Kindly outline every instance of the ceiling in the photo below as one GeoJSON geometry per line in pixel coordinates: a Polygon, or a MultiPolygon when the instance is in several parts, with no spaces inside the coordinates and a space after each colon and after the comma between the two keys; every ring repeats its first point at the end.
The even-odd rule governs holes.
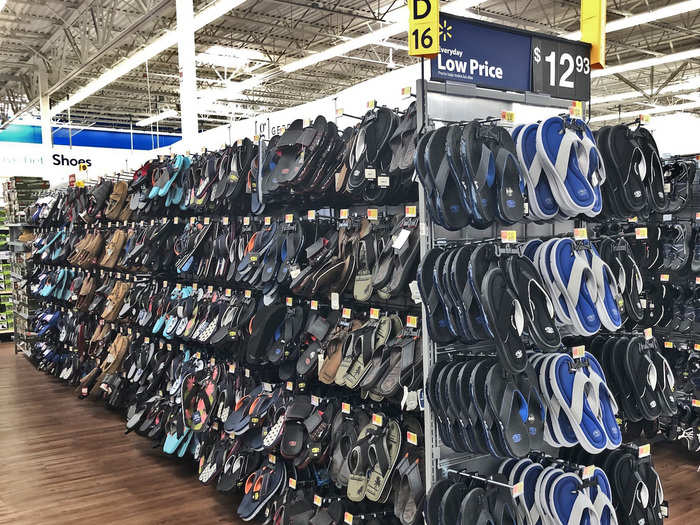
{"type": "MultiPolygon", "coordinates": [[[[399,34],[380,45],[371,45],[292,73],[282,72],[280,66],[377,29],[403,4],[402,0],[249,0],[196,33],[196,53],[202,53],[213,45],[251,49],[261,53],[243,68],[231,70],[198,63],[197,82],[199,90],[226,86],[226,81],[242,81],[253,75],[266,79],[260,85],[215,104],[198,104],[200,130],[227,123],[233,110],[235,119],[251,113],[285,108],[328,95],[393,68],[411,64],[414,60],[406,54],[406,34],[399,34]]],[[[39,85],[45,81],[53,106],[164,32],[176,28],[175,0],[9,0],[0,13],[0,123],[30,107],[26,114],[38,115],[39,85]]],[[[156,56],[70,109],[70,120],[73,125],[129,127],[132,123],[167,109],[179,108],[179,75],[177,45],[156,56]]],[[[674,105],[689,101],[678,97],[683,91],[668,92],[668,86],[700,75],[700,57],[593,79],[593,98],[632,92],[625,100],[594,104],[592,116],[631,111],[644,112],[655,105],[674,105]]],[[[687,13],[607,34],[607,58],[610,66],[697,48],[700,43],[700,9],[687,13]]],[[[564,34],[578,30],[580,0],[488,0],[468,12],[490,21],[552,34],[564,34]]],[[[679,1],[608,0],[608,21],[662,7],[679,1]]],[[[179,119],[173,118],[159,122],[160,131],[178,131],[179,119]]],[[[212,0],[194,0],[195,13],[202,11],[212,0]]],[[[68,122],[67,110],[53,117],[56,122],[68,122]]]]}

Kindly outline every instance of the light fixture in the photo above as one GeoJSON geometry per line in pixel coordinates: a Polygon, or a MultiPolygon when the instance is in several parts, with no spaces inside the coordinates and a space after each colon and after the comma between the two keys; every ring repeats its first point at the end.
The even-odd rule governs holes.
{"type": "Polygon", "coordinates": [[[658,65],[692,59],[700,56],[700,47],[688,50],[670,54],[617,65],[608,67],[604,69],[591,71],[591,78],[597,78],[634,70],[642,69],[658,65]]]}
{"type": "MultiPolygon", "coordinates": [[[[675,93],[682,91],[696,89],[700,88],[700,75],[679,83],[669,85],[661,89],[658,93],[660,95],[675,93]]],[[[638,91],[630,91],[626,92],[591,98],[591,105],[615,102],[637,98],[643,95],[638,91]]]]}
{"type": "MultiPolygon", "coordinates": [[[[688,0],[673,4],[657,9],[620,18],[607,23],[605,29],[606,33],[613,32],[662,19],[668,18],[696,10],[700,9],[700,0],[688,0]]],[[[564,37],[576,40],[581,39],[581,32],[577,31],[564,35],[564,37]]]]}
{"type": "Polygon", "coordinates": [[[265,56],[261,52],[252,49],[228,47],[219,45],[214,45],[209,48],[203,53],[197,55],[195,60],[199,63],[228,68],[233,69],[240,69],[245,67],[251,62],[264,60],[265,56]]]}
{"type": "Polygon", "coordinates": [[[139,121],[135,123],[135,126],[140,127],[147,127],[155,123],[165,119],[178,117],[178,112],[173,109],[168,109],[158,114],[139,121]]]}
{"type": "Polygon", "coordinates": [[[650,109],[642,111],[630,111],[618,113],[613,113],[594,117],[590,119],[590,123],[598,122],[602,122],[611,120],[624,119],[632,117],[636,117],[642,114],[648,115],[672,112],[679,112],[684,110],[700,108],[700,102],[690,102],[673,106],[660,106],[650,109]]]}
{"type": "MultiPolygon", "coordinates": [[[[176,45],[179,35],[177,30],[170,30],[162,35],[146,46],[121,62],[117,64],[64,100],[52,108],[50,113],[52,117],[64,111],[87,98],[116,80],[172,46],[176,45]]],[[[194,16],[194,31],[199,30],[245,2],[247,0],[218,0],[194,16]]]]}
{"type": "MultiPolygon", "coordinates": [[[[379,29],[344,42],[290,63],[281,66],[282,71],[290,73],[345,54],[368,45],[383,43],[388,38],[408,31],[408,8],[404,6],[391,12],[387,17],[392,23],[379,29]]],[[[460,10],[468,9],[484,2],[486,0],[456,0],[441,7],[442,12],[454,14],[458,14],[460,10]]]]}
{"type": "Polygon", "coordinates": [[[5,7],[7,0],[0,0],[0,10],[1,12],[4,7],[5,7]]]}
{"type": "Polygon", "coordinates": [[[198,91],[198,99],[205,102],[210,102],[216,100],[234,99],[241,95],[246,90],[251,89],[261,84],[269,75],[259,74],[261,75],[255,75],[243,81],[237,82],[229,82],[226,86],[207,89],[198,91]]]}

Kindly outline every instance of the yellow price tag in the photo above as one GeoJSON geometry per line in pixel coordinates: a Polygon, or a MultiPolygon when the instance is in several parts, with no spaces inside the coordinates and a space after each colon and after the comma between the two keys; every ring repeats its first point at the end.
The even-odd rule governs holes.
{"type": "Polygon", "coordinates": [[[266,226],[270,226],[271,224],[271,217],[267,216],[264,219],[264,225],[266,226]]]}
{"type": "Polygon", "coordinates": [[[350,319],[351,317],[351,309],[347,307],[344,307],[342,310],[342,317],[346,319],[350,319]]]}
{"type": "Polygon", "coordinates": [[[638,450],[638,458],[642,458],[646,457],[650,455],[650,444],[646,443],[648,444],[642,445],[640,446],[638,450]]]}
{"type": "Polygon", "coordinates": [[[339,216],[341,220],[346,219],[348,219],[349,215],[349,209],[341,209],[339,213],[339,216]]]}
{"type": "Polygon", "coordinates": [[[247,216],[243,218],[243,225],[246,226],[250,225],[250,217],[247,216]]]}
{"type": "Polygon", "coordinates": [[[651,327],[644,329],[644,336],[646,340],[651,340],[653,336],[652,329],[651,327]]]}
{"type": "Polygon", "coordinates": [[[307,215],[307,219],[310,220],[315,220],[316,218],[316,211],[314,210],[308,210],[307,215]]]}
{"type": "Polygon", "coordinates": [[[417,328],[418,324],[418,317],[413,315],[408,315],[406,319],[406,326],[410,328],[417,328]]]}
{"type": "Polygon", "coordinates": [[[700,408],[700,400],[696,399],[692,399],[692,406],[695,408],[700,408]]]}
{"type": "Polygon", "coordinates": [[[572,347],[572,355],[575,359],[579,359],[584,357],[585,355],[585,347],[584,345],[580,345],[578,346],[572,347]]]}
{"type": "Polygon", "coordinates": [[[378,210],[374,208],[368,208],[367,211],[367,218],[370,220],[378,220],[378,210]]]}
{"type": "Polygon", "coordinates": [[[246,298],[250,298],[252,295],[252,291],[249,289],[248,289],[244,291],[244,297],[246,298]]]}
{"type": "Polygon", "coordinates": [[[342,108],[337,108],[336,111],[336,116],[338,117],[343,116],[344,112],[344,109],[342,108]]]}
{"type": "Polygon", "coordinates": [[[376,107],[376,100],[369,100],[367,103],[367,109],[372,109],[376,107]]]}
{"type": "Polygon", "coordinates": [[[674,343],[671,341],[665,341],[664,343],[664,347],[667,348],[672,348],[674,347],[674,343]]]}
{"type": "Polygon", "coordinates": [[[314,495],[313,502],[315,506],[320,507],[322,504],[322,498],[318,495],[314,495]]]}
{"type": "Polygon", "coordinates": [[[342,413],[346,414],[350,414],[351,408],[350,404],[346,402],[343,402],[341,405],[341,409],[342,413]]]}
{"type": "Polygon", "coordinates": [[[285,217],[285,223],[289,224],[293,223],[294,219],[294,215],[292,214],[286,214],[285,217]]]}
{"type": "Polygon", "coordinates": [[[669,274],[661,274],[660,277],[660,281],[663,282],[668,282],[670,278],[669,274]]]}
{"type": "Polygon", "coordinates": [[[310,306],[311,310],[318,310],[318,300],[311,300],[311,302],[310,306]]]}
{"type": "Polygon", "coordinates": [[[417,434],[413,433],[414,432],[407,431],[406,438],[407,442],[412,445],[417,446],[418,444],[418,438],[417,434]]]}
{"type": "Polygon", "coordinates": [[[518,483],[512,486],[512,498],[516,498],[520,496],[524,493],[524,484],[522,481],[518,483]]]}
{"type": "Polygon", "coordinates": [[[373,414],[372,415],[372,424],[376,426],[381,427],[383,426],[383,416],[380,414],[375,414],[377,413],[373,414]]]}
{"type": "Polygon", "coordinates": [[[418,216],[417,215],[417,207],[415,206],[406,206],[405,209],[405,216],[410,218],[418,216]]]}
{"type": "Polygon", "coordinates": [[[344,523],[347,525],[352,525],[353,521],[353,516],[351,513],[347,512],[345,512],[344,515],[344,523]]]}
{"type": "Polygon", "coordinates": [[[501,230],[501,242],[506,243],[512,244],[517,242],[517,231],[515,230],[501,230]]]}
{"type": "Polygon", "coordinates": [[[589,479],[593,477],[595,470],[595,465],[588,465],[583,468],[582,476],[582,479],[589,479]]]}
{"type": "Polygon", "coordinates": [[[379,319],[380,311],[378,308],[370,308],[370,318],[373,319],[379,319]]]}
{"type": "Polygon", "coordinates": [[[575,228],[574,231],[574,239],[577,240],[586,240],[588,239],[587,232],[587,228],[575,228]]]}
{"type": "Polygon", "coordinates": [[[286,297],[286,305],[290,307],[293,306],[293,298],[291,297],[286,297]]]}
{"type": "Polygon", "coordinates": [[[648,237],[648,229],[645,227],[639,227],[635,229],[635,238],[638,239],[647,239],[648,237]]]}
{"type": "Polygon", "coordinates": [[[401,89],[401,94],[403,97],[407,97],[411,95],[411,88],[410,86],[406,86],[401,89]]]}

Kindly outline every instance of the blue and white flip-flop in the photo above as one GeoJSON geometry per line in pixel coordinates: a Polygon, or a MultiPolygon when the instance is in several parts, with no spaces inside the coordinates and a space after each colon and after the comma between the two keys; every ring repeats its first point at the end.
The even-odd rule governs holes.
{"type": "Polygon", "coordinates": [[[560,117],[552,117],[539,124],[537,131],[537,152],[550,184],[551,189],[562,211],[571,217],[591,210],[595,204],[595,193],[586,175],[581,168],[582,163],[587,170],[588,164],[588,157],[584,146],[581,140],[575,132],[567,126],[567,120],[560,117]]]}
{"type": "Polygon", "coordinates": [[[585,258],[576,251],[575,242],[569,238],[559,239],[554,245],[549,256],[549,266],[555,283],[561,292],[563,298],[567,305],[571,323],[578,334],[582,336],[593,336],[600,330],[601,323],[596,306],[598,291],[594,275],[585,258]]]}
{"type": "Polygon", "coordinates": [[[598,454],[607,448],[607,436],[605,430],[597,417],[598,405],[598,394],[594,391],[595,387],[590,378],[580,369],[576,368],[573,358],[567,354],[559,354],[549,362],[549,384],[562,410],[568,417],[572,428],[584,450],[592,454],[598,454]]]}
{"type": "Polygon", "coordinates": [[[537,136],[538,124],[532,124],[522,128],[517,135],[514,133],[518,158],[524,171],[527,184],[530,211],[540,220],[550,220],[556,217],[559,211],[559,207],[551,188],[537,151],[537,136]]]}

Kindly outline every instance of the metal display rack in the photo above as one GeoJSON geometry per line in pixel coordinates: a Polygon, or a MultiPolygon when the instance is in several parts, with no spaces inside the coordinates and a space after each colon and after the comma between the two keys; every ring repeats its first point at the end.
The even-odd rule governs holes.
{"type": "MultiPolygon", "coordinates": [[[[477,119],[499,118],[503,111],[512,111],[515,103],[519,103],[546,108],[561,108],[562,112],[568,112],[571,101],[533,93],[517,93],[494,90],[463,83],[430,81],[422,78],[417,81],[416,87],[418,127],[423,130],[433,127],[477,119]]],[[[482,454],[457,453],[442,445],[430,406],[427,402],[424,410],[426,482],[427,491],[439,479],[453,473],[455,469],[466,469],[471,472],[494,473],[503,458],[482,454]]],[[[458,231],[449,231],[432,222],[426,206],[423,188],[419,192],[420,243],[421,259],[434,247],[454,243],[499,238],[500,227],[496,224],[484,230],[468,227],[458,231]]],[[[422,330],[424,385],[434,363],[443,355],[453,353],[475,356],[496,352],[491,342],[484,342],[473,345],[456,344],[440,347],[429,339],[427,328],[427,314],[423,305],[422,318],[422,330]]],[[[519,223],[506,228],[517,231],[518,239],[572,232],[574,225],[574,220],[543,225],[519,223]]],[[[506,127],[511,127],[513,123],[501,122],[506,127]]]]}

